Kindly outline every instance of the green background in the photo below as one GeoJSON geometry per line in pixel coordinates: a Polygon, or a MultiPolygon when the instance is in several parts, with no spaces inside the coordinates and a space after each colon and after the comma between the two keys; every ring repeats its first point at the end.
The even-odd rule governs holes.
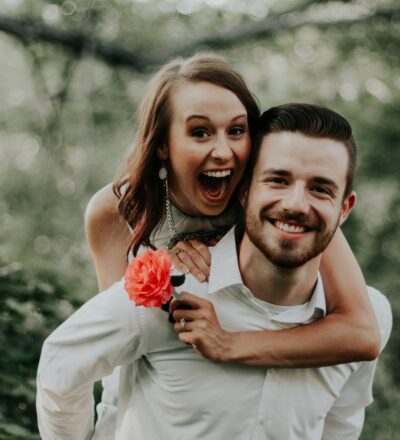
{"type": "Polygon", "coordinates": [[[393,334],[378,366],[374,387],[375,401],[368,409],[362,439],[387,440],[396,438],[399,428],[400,394],[399,323],[400,215],[400,76],[399,61],[400,33],[400,6],[396,0],[323,1],[233,0],[106,0],[56,1],[0,0],[0,370],[0,439],[37,438],[34,403],[36,369],[41,345],[47,334],[82,302],[96,293],[95,275],[84,236],[83,217],[86,204],[93,193],[113,178],[134,137],[135,111],[151,74],[164,62],[177,55],[190,55],[200,50],[212,50],[223,54],[237,67],[259,99],[262,109],[289,101],[312,102],[328,106],[343,114],[352,122],[358,142],[360,158],[356,185],[359,201],[344,229],[368,282],[386,294],[392,305],[394,316],[393,334]]]}

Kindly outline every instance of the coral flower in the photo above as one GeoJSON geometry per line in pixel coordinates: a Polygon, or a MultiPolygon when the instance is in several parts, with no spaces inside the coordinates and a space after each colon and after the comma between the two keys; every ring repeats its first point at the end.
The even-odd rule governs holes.
{"type": "Polygon", "coordinates": [[[170,278],[172,269],[172,265],[169,257],[167,251],[161,249],[154,251],[148,251],[137,257],[129,264],[125,274],[125,279],[124,286],[130,298],[136,305],[140,305],[146,307],[159,307],[169,301],[173,293],[173,288],[170,278]]]}

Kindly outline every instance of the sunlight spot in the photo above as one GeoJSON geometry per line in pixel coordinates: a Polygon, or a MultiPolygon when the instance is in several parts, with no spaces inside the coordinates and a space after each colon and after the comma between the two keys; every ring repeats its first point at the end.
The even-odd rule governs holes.
{"type": "Polygon", "coordinates": [[[356,88],[352,83],[348,82],[344,82],[340,87],[338,91],[340,95],[344,100],[349,101],[353,101],[357,98],[358,94],[358,92],[356,88]]]}
{"type": "Polygon", "coordinates": [[[50,252],[51,243],[48,237],[43,235],[42,235],[35,238],[33,246],[36,253],[42,255],[48,254],[49,250],[50,252]]]}
{"type": "Polygon", "coordinates": [[[25,93],[23,89],[19,88],[15,88],[9,91],[7,101],[10,106],[14,107],[18,107],[22,105],[24,103],[25,99],[25,93]]]}
{"type": "Polygon", "coordinates": [[[42,14],[43,20],[48,23],[53,24],[57,23],[60,20],[62,12],[60,7],[58,5],[54,4],[49,4],[43,7],[42,14]]]}
{"type": "Polygon", "coordinates": [[[71,15],[76,12],[77,8],[76,3],[72,1],[68,0],[62,3],[62,14],[67,16],[71,15]]]}
{"type": "Polygon", "coordinates": [[[366,88],[369,93],[377,98],[379,101],[384,102],[388,102],[391,100],[391,96],[389,88],[381,81],[379,79],[375,78],[369,78],[366,82],[366,88]]]}
{"type": "Polygon", "coordinates": [[[73,195],[76,191],[76,187],[75,182],[71,179],[67,177],[64,177],[57,182],[57,189],[60,194],[61,195],[65,197],[69,197],[73,195]]]}
{"type": "Polygon", "coordinates": [[[309,43],[303,42],[297,42],[295,46],[294,50],[297,56],[303,60],[303,61],[310,62],[315,58],[315,52],[313,48],[309,43]]]}

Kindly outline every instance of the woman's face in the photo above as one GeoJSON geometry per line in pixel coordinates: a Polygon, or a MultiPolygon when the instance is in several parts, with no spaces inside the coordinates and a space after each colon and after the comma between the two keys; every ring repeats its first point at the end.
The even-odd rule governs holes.
{"type": "Polygon", "coordinates": [[[172,118],[167,146],[164,150],[168,156],[168,181],[173,202],[183,211],[190,215],[214,216],[223,212],[227,205],[243,174],[251,146],[246,109],[237,96],[228,89],[206,82],[193,83],[183,82],[173,88],[171,95],[172,118]]]}

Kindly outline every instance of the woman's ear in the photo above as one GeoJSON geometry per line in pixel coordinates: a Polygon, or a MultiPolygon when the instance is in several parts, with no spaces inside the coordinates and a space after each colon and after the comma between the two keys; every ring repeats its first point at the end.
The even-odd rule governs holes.
{"type": "Polygon", "coordinates": [[[163,161],[167,159],[168,159],[168,149],[166,145],[162,145],[164,146],[158,148],[157,151],[157,155],[158,159],[162,160],[163,161]]]}

